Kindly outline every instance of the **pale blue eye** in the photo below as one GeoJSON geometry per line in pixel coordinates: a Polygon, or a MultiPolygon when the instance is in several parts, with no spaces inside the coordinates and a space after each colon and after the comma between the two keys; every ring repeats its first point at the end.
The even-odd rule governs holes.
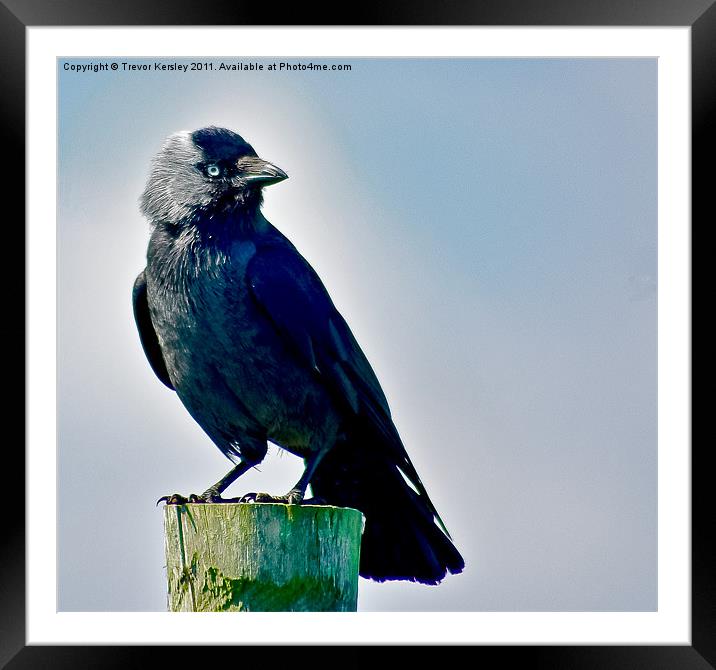
{"type": "Polygon", "coordinates": [[[206,170],[208,175],[214,177],[218,176],[221,172],[220,167],[214,164],[212,164],[207,166],[206,170]]]}

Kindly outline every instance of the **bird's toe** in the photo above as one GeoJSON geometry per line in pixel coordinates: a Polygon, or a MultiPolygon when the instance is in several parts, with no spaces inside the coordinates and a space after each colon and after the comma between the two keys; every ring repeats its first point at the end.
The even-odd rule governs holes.
{"type": "Polygon", "coordinates": [[[279,497],[273,496],[265,492],[252,492],[246,494],[241,498],[241,502],[256,503],[269,503],[284,502],[279,497]]]}
{"type": "Polygon", "coordinates": [[[294,489],[284,496],[281,497],[285,499],[286,504],[293,505],[293,504],[298,505],[302,503],[304,495],[301,491],[294,489]]]}
{"type": "Polygon", "coordinates": [[[297,490],[293,490],[286,494],[279,496],[274,496],[264,492],[254,492],[243,495],[238,501],[242,503],[275,503],[292,505],[301,503],[303,499],[303,494],[297,490]]]}
{"type": "Polygon", "coordinates": [[[227,502],[227,500],[223,499],[217,490],[212,486],[199,496],[193,495],[189,497],[195,499],[191,502],[204,503],[218,503],[227,502]]]}
{"type": "Polygon", "coordinates": [[[155,503],[158,505],[162,502],[168,505],[198,504],[211,503],[239,502],[237,499],[223,499],[214,489],[210,489],[201,494],[192,493],[187,497],[177,493],[170,495],[163,496],[155,503]]]}
{"type": "Polygon", "coordinates": [[[276,503],[285,502],[281,496],[275,496],[262,492],[261,492],[256,494],[255,498],[255,502],[264,503],[276,503]]]}
{"type": "Polygon", "coordinates": [[[257,502],[257,497],[265,494],[258,493],[254,492],[249,492],[251,493],[247,493],[240,497],[239,502],[242,503],[252,503],[257,502]]]}
{"type": "Polygon", "coordinates": [[[180,494],[176,493],[175,494],[162,496],[162,497],[158,499],[156,504],[157,506],[162,502],[168,505],[182,505],[191,502],[191,495],[189,499],[180,494]]]}

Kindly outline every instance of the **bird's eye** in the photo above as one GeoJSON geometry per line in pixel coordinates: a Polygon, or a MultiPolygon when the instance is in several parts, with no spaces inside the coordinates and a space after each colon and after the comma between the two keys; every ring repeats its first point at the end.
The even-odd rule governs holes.
{"type": "Polygon", "coordinates": [[[215,164],[211,164],[206,167],[206,171],[209,176],[214,177],[218,176],[221,172],[221,170],[219,166],[215,164]]]}

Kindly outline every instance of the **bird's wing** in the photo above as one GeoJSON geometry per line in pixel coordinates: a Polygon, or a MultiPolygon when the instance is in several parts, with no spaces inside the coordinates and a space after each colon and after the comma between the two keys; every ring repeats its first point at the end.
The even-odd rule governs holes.
{"type": "Polygon", "coordinates": [[[427,493],[409,458],[391,418],[387,401],[376,376],[345,321],[336,308],[317,274],[295,249],[277,245],[260,248],[251,260],[247,269],[247,280],[253,297],[300,362],[314,371],[326,384],[336,399],[352,412],[368,420],[383,438],[380,442],[389,449],[390,454],[386,454],[428,501],[427,493]]]}
{"type": "Polygon", "coordinates": [[[143,349],[152,368],[159,379],[168,387],[175,390],[170,380],[159,342],[151,320],[147,297],[147,288],[144,270],[135,279],[132,296],[134,315],[143,349]]]}

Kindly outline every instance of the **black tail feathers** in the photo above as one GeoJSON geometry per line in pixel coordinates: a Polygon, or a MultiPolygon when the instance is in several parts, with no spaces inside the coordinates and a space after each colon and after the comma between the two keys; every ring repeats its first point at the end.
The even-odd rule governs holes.
{"type": "MultiPolygon", "coordinates": [[[[437,585],[448,573],[460,573],[464,567],[464,560],[449,538],[435,522],[432,505],[425,495],[420,495],[407,483],[395,464],[386,458],[387,451],[355,438],[339,442],[324,458],[311,479],[312,493],[330,504],[359,509],[365,517],[365,527],[361,545],[360,576],[377,580],[406,580],[437,585]]],[[[375,434],[364,438],[375,440],[375,434]]]]}

